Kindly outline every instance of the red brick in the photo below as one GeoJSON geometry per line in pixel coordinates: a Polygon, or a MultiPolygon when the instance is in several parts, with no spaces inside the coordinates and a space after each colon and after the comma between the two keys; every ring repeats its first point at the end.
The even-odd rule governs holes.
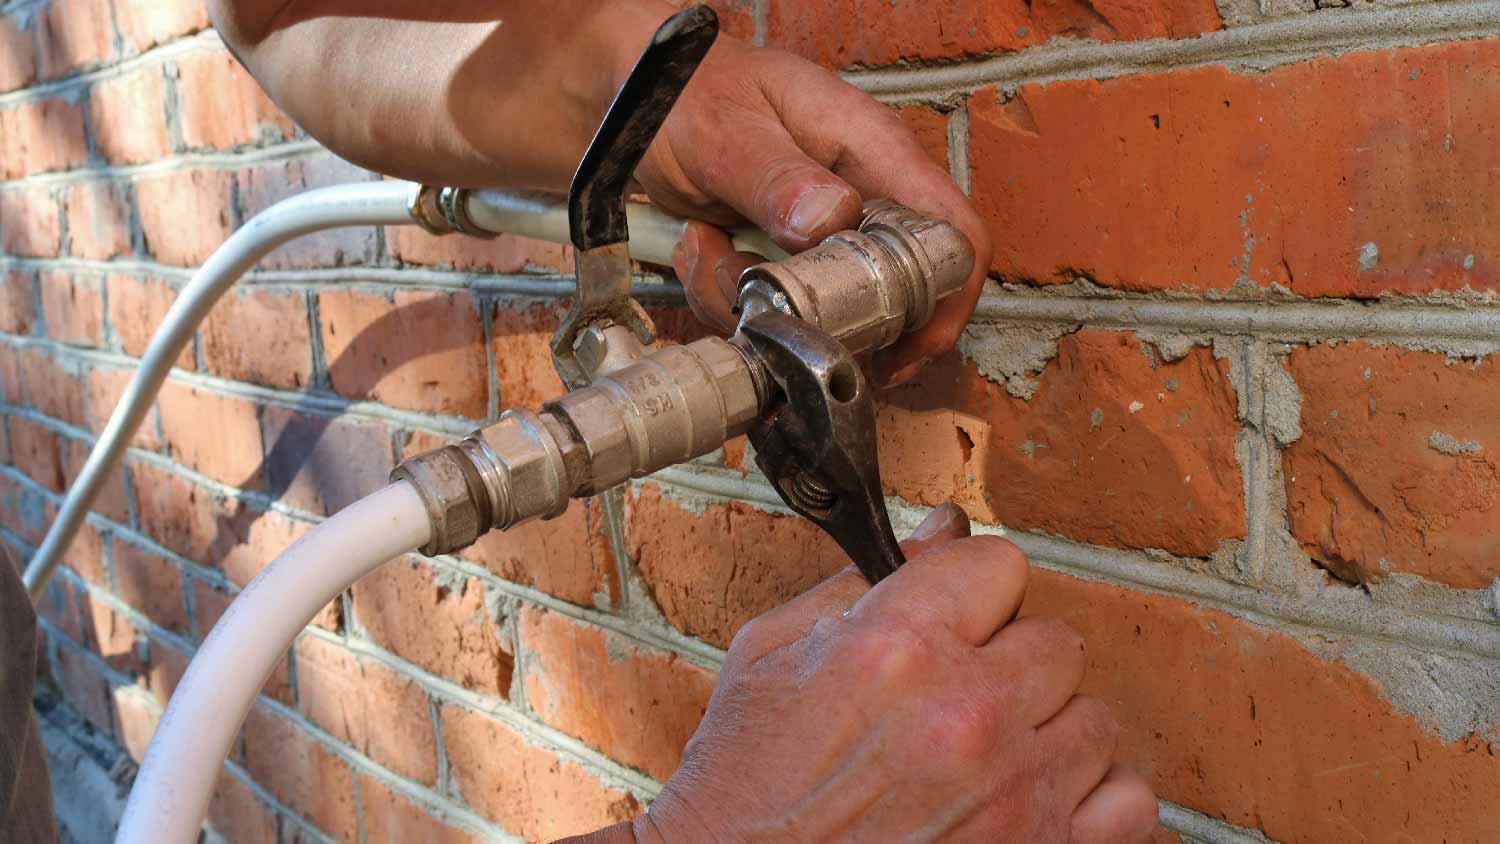
{"type": "Polygon", "coordinates": [[[141,461],[129,461],[127,469],[131,488],[134,493],[141,532],[169,550],[200,563],[207,563],[216,545],[217,528],[216,513],[219,507],[212,493],[175,473],[141,461]]]}
{"type": "MultiPolygon", "coordinates": [[[[110,273],[106,277],[109,322],[124,354],[139,358],[143,356],[151,340],[177,296],[177,290],[162,278],[153,276],[141,278],[122,273],[110,273]]],[[[193,345],[189,342],[175,361],[175,367],[190,370],[195,369],[193,345]]]]}
{"type": "Polygon", "coordinates": [[[163,628],[187,636],[191,628],[185,604],[181,572],[175,563],[161,556],[122,541],[116,537],[112,548],[115,589],[120,598],[141,612],[163,628]]]}
{"type": "Polygon", "coordinates": [[[498,273],[515,273],[530,271],[551,274],[572,272],[573,259],[570,247],[511,235],[501,235],[490,240],[459,235],[433,236],[414,226],[401,226],[385,228],[387,250],[392,258],[404,264],[445,266],[461,270],[480,270],[498,273]]]}
{"type": "Polygon", "coordinates": [[[68,227],[70,246],[69,252],[72,256],[102,260],[127,255],[132,251],[129,226],[130,206],[123,184],[105,180],[76,183],[68,187],[64,196],[64,211],[68,227]]]}
{"type": "Polygon", "coordinates": [[[113,716],[116,738],[132,759],[139,763],[143,761],[147,748],[159,722],[160,712],[148,702],[148,698],[127,687],[114,688],[112,694],[113,716]]]}
{"type": "Polygon", "coordinates": [[[519,309],[497,305],[492,314],[492,353],[502,408],[539,408],[541,404],[562,394],[566,390],[554,369],[549,343],[559,324],[559,310],[557,304],[539,304],[519,309]]]}
{"type": "Polygon", "coordinates": [[[212,393],[168,380],[157,395],[162,431],[168,451],[177,462],[223,483],[243,489],[262,489],[260,434],[257,405],[244,399],[212,393]]]}
{"type": "Polygon", "coordinates": [[[393,773],[434,786],[437,778],[436,740],[425,690],[416,682],[371,659],[359,657],[343,647],[311,636],[302,636],[295,648],[299,707],[308,720],[393,773]]]}
{"type": "Polygon", "coordinates": [[[322,341],[332,386],[338,393],[353,398],[368,398],[398,407],[478,418],[485,416],[488,397],[488,378],[480,313],[472,296],[466,293],[399,291],[389,295],[343,288],[319,293],[322,341]]]}
{"type": "Polygon", "coordinates": [[[35,291],[32,273],[15,270],[8,270],[0,274],[0,332],[24,336],[30,334],[32,324],[35,318],[36,304],[35,291]]]}
{"type": "Polygon", "coordinates": [[[81,598],[82,642],[89,650],[95,653],[115,670],[130,673],[136,672],[143,664],[140,652],[145,639],[138,629],[124,616],[93,594],[83,593],[81,598]]]}
{"type": "Polygon", "coordinates": [[[0,190],[0,250],[12,256],[33,257],[54,257],[61,251],[61,209],[56,195],[46,186],[0,190]]]}
{"type": "Polygon", "coordinates": [[[312,529],[309,524],[291,519],[273,511],[244,511],[242,518],[235,518],[220,535],[221,542],[215,560],[231,581],[242,589],[276,557],[312,529]]]}
{"type": "Polygon", "coordinates": [[[627,498],[626,533],[628,548],[664,616],[679,630],[725,648],[741,625],[764,612],[783,603],[847,566],[847,557],[827,535],[807,520],[768,513],[738,502],[705,505],[700,516],[663,496],[656,485],[647,485],[627,498]]]}
{"type": "Polygon", "coordinates": [[[84,420],[83,399],[78,377],[61,366],[40,349],[32,347],[22,349],[19,356],[27,404],[44,414],[76,426],[81,426],[84,420]]]}
{"type": "Polygon", "coordinates": [[[217,302],[200,329],[200,344],[206,371],[225,378],[291,389],[301,389],[309,383],[312,364],[310,334],[305,295],[302,291],[235,287],[217,302]]]}
{"type": "Polygon", "coordinates": [[[1118,756],[1144,774],[1163,798],[1240,826],[1261,829],[1270,839],[1288,844],[1340,841],[1428,841],[1435,829],[1449,842],[1492,841],[1500,834],[1500,814],[1469,810],[1500,787],[1500,767],[1483,741],[1444,743],[1406,716],[1394,712],[1371,681],[1341,664],[1321,659],[1287,636],[1257,628],[1225,613],[1201,609],[1177,598],[1144,594],[1037,570],[1032,579],[1023,613],[1058,616],[1082,633],[1088,644],[1089,663],[1082,690],[1109,702],[1124,726],[1118,756]]]}
{"type": "MultiPolygon", "coordinates": [[[[79,591],[69,580],[55,576],[48,584],[42,597],[35,606],[37,616],[58,629],[65,637],[80,643],[84,641],[79,604],[80,600],[79,591]]],[[[6,557],[5,565],[15,564],[18,569],[24,557],[9,545],[4,545],[0,555],[6,557]]],[[[37,647],[42,650],[40,643],[37,647]]]]}
{"type": "MultiPolygon", "coordinates": [[[[247,220],[279,201],[312,189],[371,180],[372,173],[328,154],[311,158],[272,161],[242,170],[238,173],[239,199],[242,216],[247,220]]],[[[276,249],[260,261],[260,266],[274,268],[329,267],[373,263],[380,254],[378,229],[367,226],[356,226],[316,233],[299,237],[276,249]]]]}
{"type": "Polygon", "coordinates": [[[118,0],[115,4],[115,21],[125,44],[137,51],[144,51],[155,45],[207,28],[209,23],[205,4],[194,0],[118,0]]]}
{"type": "Polygon", "coordinates": [[[170,154],[172,145],[167,123],[166,84],[161,64],[151,64],[136,69],[122,76],[96,82],[89,91],[88,102],[89,127],[97,152],[112,164],[137,164],[157,160],[170,154]]]}
{"type": "Polygon", "coordinates": [[[682,749],[701,721],[715,682],[715,674],[670,653],[646,650],[628,640],[598,628],[583,625],[557,613],[527,606],[518,618],[521,644],[532,654],[524,680],[528,704],[545,722],[584,741],[612,758],[665,781],[677,767],[682,749]]]}
{"type": "Polygon", "coordinates": [[[461,553],[504,579],[527,585],[579,605],[606,607],[614,605],[618,592],[615,561],[603,532],[602,513],[593,502],[573,502],[561,517],[550,521],[534,521],[506,531],[491,531],[461,553]]]}
{"type": "Polygon", "coordinates": [[[40,544],[52,519],[53,508],[32,485],[25,485],[5,475],[0,475],[0,525],[19,536],[22,540],[34,546],[40,544]]]}
{"type": "Polygon", "coordinates": [[[10,403],[19,403],[23,400],[22,396],[19,357],[15,347],[6,343],[0,343],[0,400],[10,403]]]}
{"type": "Polygon", "coordinates": [[[292,723],[262,707],[255,707],[245,725],[245,767],[253,780],[261,785],[280,801],[311,822],[324,832],[342,841],[358,841],[358,826],[351,774],[348,765],[292,723]]]}
{"type": "Polygon", "coordinates": [[[386,564],[357,582],[351,590],[354,616],[371,638],[395,654],[435,674],[447,677],[469,688],[501,697],[508,696],[513,664],[510,645],[487,608],[482,583],[466,578],[440,583],[429,565],[414,558],[402,558],[386,564]]]}
{"type": "Polygon", "coordinates": [[[630,819],[642,810],[631,794],[606,786],[577,763],[536,745],[500,722],[483,714],[448,704],[441,709],[442,728],[452,781],[468,805],[509,832],[531,841],[553,841],[572,835],[579,835],[630,819]]]}
{"type": "MultiPolygon", "coordinates": [[[[116,468],[99,489],[91,510],[121,524],[130,524],[130,510],[121,468],[116,468]]],[[[70,487],[81,472],[93,445],[77,438],[64,441],[62,448],[62,468],[65,486],[70,487]]]]}
{"type": "Polygon", "coordinates": [[[1022,0],[944,0],[922,3],[861,3],[855,0],[810,4],[789,0],[767,0],[766,44],[783,48],[830,67],[879,66],[901,62],[978,56],[1020,50],[1060,36],[1105,41],[1190,37],[1222,27],[1214,2],[1207,0],[1129,2],[1125,0],[1051,0],[1039,4],[1022,0]]]}
{"type": "Polygon", "coordinates": [[[888,493],[932,506],[953,499],[974,517],[1020,529],[1043,531],[1094,544],[1140,548],[1162,548],[1181,555],[1206,556],[1225,539],[1244,537],[1243,490],[1233,447],[1240,428],[1227,364],[1200,347],[1176,362],[1165,362],[1131,333],[1086,329],[1061,338],[1057,357],[1043,368],[1031,400],[1016,398],[950,353],[927,369],[910,385],[887,393],[878,414],[881,472],[888,493]]]}
{"type": "Polygon", "coordinates": [[[1283,453],[1291,528],[1306,552],[1339,579],[1363,584],[1395,572],[1409,573],[1460,588],[1484,589],[1500,574],[1493,550],[1500,536],[1495,517],[1500,511],[1500,441],[1494,437],[1499,379],[1493,361],[1452,363],[1442,354],[1354,343],[1295,349],[1286,365],[1302,392],[1302,438],[1283,453]]]}
{"type": "Polygon", "coordinates": [[[428,844],[478,844],[482,839],[456,827],[446,824],[433,814],[369,775],[361,773],[358,777],[358,787],[365,840],[372,842],[421,842],[428,844]]]}
{"type": "Polygon", "coordinates": [[[322,515],[331,515],[386,485],[394,464],[391,435],[385,424],[377,421],[303,413],[279,406],[266,406],[262,415],[264,450],[264,474],[268,492],[290,506],[322,515]]]}
{"type": "Polygon", "coordinates": [[[178,114],[184,143],[190,148],[226,149],[256,142],[279,141],[292,136],[294,124],[269,98],[254,79],[227,50],[193,51],[176,59],[178,114]]]}
{"type": "Polygon", "coordinates": [[[55,493],[62,492],[64,482],[57,434],[45,426],[22,417],[12,416],[9,420],[9,435],[14,465],[37,484],[55,493]]]}
{"type": "Polygon", "coordinates": [[[111,691],[108,683],[88,657],[70,647],[60,646],[55,649],[54,675],[67,699],[80,714],[98,729],[106,733],[113,733],[113,719],[111,691]]]}
{"type": "Polygon", "coordinates": [[[252,789],[227,769],[221,769],[207,811],[207,821],[214,830],[235,844],[266,844],[277,841],[278,822],[274,810],[256,795],[252,789]]]}
{"type": "MultiPolygon", "coordinates": [[[[150,694],[160,708],[165,708],[187,669],[189,661],[188,655],[159,639],[148,639],[145,651],[146,656],[137,683],[150,694]]],[[[284,695],[280,698],[284,701],[290,695],[284,695]]]]}
{"type": "Polygon", "coordinates": [[[20,28],[17,15],[0,16],[0,92],[6,92],[25,87],[33,81],[36,75],[34,33],[35,27],[20,28]]]}
{"type": "Polygon", "coordinates": [[[63,555],[63,562],[81,577],[90,583],[99,586],[107,586],[108,579],[104,559],[104,537],[94,523],[86,520],[80,527],[63,555]]]}
{"type": "Polygon", "coordinates": [[[195,266],[202,263],[228,237],[232,230],[231,209],[232,175],[226,172],[195,170],[171,172],[141,177],[135,182],[136,197],[148,252],[164,263],[182,266],[195,266]]]}
{"type": "Polygon", "coordinates": [[[1136,289],[1225,288],[1243,275],[1262,287],[1275,282],[1306,296],[1337,296],[1463,288],[1494,289],[1500,278],[1494,260],[1500,237],[1481,221],[1500,176],[1494,173],[1495,128],[1489,117],[1500,98],[1500,74],[1493,72],[1500,41],[1479,41],[1323,58],[1253,74],[1238,74],[1219,66],[1101,81],[1074,81],[1024,86],[1012,102],[1000,105],[991,89],[970,99],[970,152],[976,206],[997,235],[992,270],[1015,280],[1066,281],[1080,272],[1106,285],[1136,289]]]}
{"type": "Polygon", "coordinates": [[[0,173],[9,180],[39,173],[75,168],[86,162],[87,151],[81,106],[59,97],[24,102],[0,113],[0,173]]]}
{"type": "MultiPolygon", "coordinates": [[[[102,432],[117,406],[134,374],[135,369],[120,369],[97,366],[86,371],[83,386],[83,426],[96,435],[102,432]]],[[[131,445],[156,451],[160,446],[154,418],[148,413],[138,428],[131,445]]]]}
{"type": "Polygon", "coordinates": [[[77,277],[65,270],[46,270],[38,274],[42,312],[48,335],[54,339],[67,344],[95,347],[102,346],[103,311],[104,307],[98,282],[93,279],[77,277]]]}
{"type": "Polygon", "coordinates": [[[925,106],[908,106],[898,109],[898,115],[901,120],[913,133],[921,146],[935,163],[945,170],[949,169],[948,152],[948,117],[925,106]]]}
{"type": "Polygon", "coordinates": [[[110,0],[51,0],[36,19],[37,33],[37,67],[41,79],[54,78],[88,66],[98,64],[114,57],[113,42],[114,36],[110,0]]]}

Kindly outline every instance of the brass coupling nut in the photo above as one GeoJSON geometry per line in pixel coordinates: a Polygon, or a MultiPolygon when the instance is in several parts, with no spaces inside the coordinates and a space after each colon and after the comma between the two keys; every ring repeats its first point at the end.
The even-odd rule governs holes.
{"type": "Polygon", "coordinates": [[[752,315],[769,307],[799,318],[840,340],[854,354],[892,344],[902,333],[918,329],[930,319],[939,300],[960,290],[973,270],[975,255],[967,238],[953,223],[929,218],[894,203],[879,201],[868,204],[859,230],[836,233],[813,248],[782,261],[765,263],[749,268],[741,275],[738,306],[742,315],[752,315]]]}

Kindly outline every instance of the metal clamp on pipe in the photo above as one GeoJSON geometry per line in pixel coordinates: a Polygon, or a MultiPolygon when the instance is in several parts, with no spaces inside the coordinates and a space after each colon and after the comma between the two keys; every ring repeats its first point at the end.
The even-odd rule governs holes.
{"type": "MultiPolygon", "coordinates": [[[[410,482],[425,503],[432,529],[427,555],[463,549],[485,531],[561,515],[571,498],[594,494],[711,452],[728,439],[748,433],[761,469],[790,508],[828,530],[872,582],[891,573],[903,561],[889,522],[879,481],[872,399],[852,354],[887,346],[929,321],[939,300],[961,289],[975,264],[972,247],[957,227],[888,202],[870,203],[858,229],[834,235],[802,254],[757,265],[742,274],[736,306],[741,318],[736,335],[646,352],[654,330],[644,310],[631,296],[630,216],[626,196],[629,178],[717,33],[717,19],[709,8],[699,5],[676,14],[658,30],[610,106],[574,177],[567,205],[570,238],[575,248],[578,293],[552,344],[554,363],[570,392],[536,410],[515,409],[456,444],[410,458],[391,477],[410,482]]],[[[431,230],[467,231],[484,226],[492,211],[467,191],[423,188],[412,197],[412,213],[431,230]]]]}

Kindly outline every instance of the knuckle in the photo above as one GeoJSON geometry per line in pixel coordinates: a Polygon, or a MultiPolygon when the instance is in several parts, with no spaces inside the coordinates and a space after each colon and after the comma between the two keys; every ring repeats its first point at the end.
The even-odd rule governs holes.
{"type": "Polygon", "coordinates": [[[1024,552],[1012,542],[1001,537],[989,535],[979,535],[960,540],[964,545],[965,549],[984,559],[1000,573],[1017,575],[1019,580],[1024,583],[1030,572],[1030,564],[1024,552]]]}
{"type": "Polygon", "coordinates": [[[1086,643],[1084,637],[1070,625],[1061,619],[1053,617],[1033,618],[1029,620],[1035,625],[1037,639],[1040,640],[1040,647],[1047,652],[1049,657],[1056,661],[1080,659],[1086,654],[1086,643]]]}
{"type": "Polygon", "coordinates": [[[770,634],[767,623],[764,619],[758,617],[747,622],[734,634],[729,647],[729,654],[745,658],[753,659],[763,654],[768,646],[770,634]]]}
{"type": "Polygon", "coordinates": [[[1075,712],[1081,739],[1092,746],[1104,746],[1112,749],[1117,743],[1120,731],[1119,723],[1112,709],[1101,699],[1086,695],[1079,695],[1074,698],[1075,712]]]}
{"type": "Polygon", "coordinates": [[[951,698],[924,706],[920,711],[921,722],[911,733],[908,747],[916,757],[917,763],[929,765],[935,762],[949,769],[990,768],[998,736],[997,720],[991,709],[971,700],[951,698]]]}
{"type": "Polygon", "coordinates": [[[842,644],[840,657],[877,686],[894,684],[909,676],[929,655],[931,646],[927,639],[910,625],[887,619],[879,625],[861,625],[855,628],[842,644]]]}

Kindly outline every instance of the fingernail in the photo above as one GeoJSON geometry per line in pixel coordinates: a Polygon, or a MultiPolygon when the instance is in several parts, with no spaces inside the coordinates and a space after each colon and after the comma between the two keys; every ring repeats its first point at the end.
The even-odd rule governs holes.
{"type": "Polygon", "coordinates": [[[726,258],[720,260],[715,267],[715,281],[728,305],[732,310],[737,302],[738,286],[738,277],[732,274],[727,265],[731,259],[726,258]]]}
{"type": "Polygon", "coordinates": [[[812,187],[803,193],[798,199],[788,220],[788,230],[790,234],[806,241],[812,241],[830,221],[844,203],[847,195],[845,191],[833,186],[825,186],[812,187]]]}
{"type": "Polygon", "coordinates": [[[915,540],[924,540],[940,535],[945,531],[961,516],[963,511],[951,502],[947,502],[933,509],[925,519],[913,531],[909,538],[915,540]]]}
{"type": "Polygon", "coordinates": [[[688,225],[685,229],[681,245],[683,251],[685,263],[690,273],[697,262],[700,245],[698,232],[694,225],[688,225]]]}

